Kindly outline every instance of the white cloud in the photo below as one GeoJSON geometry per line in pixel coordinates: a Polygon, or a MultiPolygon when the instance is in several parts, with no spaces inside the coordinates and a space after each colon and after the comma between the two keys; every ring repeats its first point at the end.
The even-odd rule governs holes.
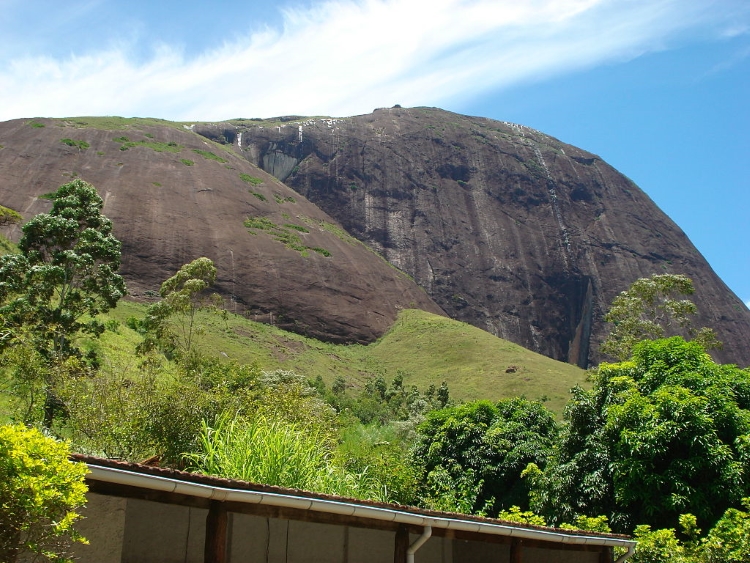
{"type": "Polygon", "coordinates": [[[716,3],[705,0],[435,0],[331,0],[303,9],[286,9],[282,29],[262,29],[188,59],[178,48],[158,46],[148,60],[131,58],[127,49],[114,47],[94,54],[72,55],[65,58],[37,57],[0,62],[0,118],[94,114],[154,116],[163,118],[216,120],[234,117],[265,117],[290,113],[345,115],[369,112],[375,107],[393,105],[443,105],[448,101],[606,63],[629,60],[643,53],[670,47],[672,40],[692,30],[712,30],[717,37],[741,25],[727,7],[742,5],[729,0],[716,3]]]}

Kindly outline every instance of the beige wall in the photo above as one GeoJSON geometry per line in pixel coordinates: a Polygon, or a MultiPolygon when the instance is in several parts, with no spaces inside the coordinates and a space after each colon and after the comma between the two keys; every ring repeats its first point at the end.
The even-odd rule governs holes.
{"type": "Polygon", "coordinates": [[[76,525],[76,529],[89,541],[89,545],[76,545],[75,550],[81,563],[121,563],[122,551],[125,527],[126,511],[128,500],[123,498],[107,496],[88,492],[86,506],[82,511],[84,518],[76,525]]]}
{"type": "MultiPolygon", "coordinates": [[[[141,500],[110,497],[90,493],[86,513],[88,517],[79,528],[92,544],[81,547],[76,551],[81,563],[202,563],[207,510],[141,500]]],[[[230,513],[228,524],[228,554],[230,563],[392,563],[395,537],[394,532],[299,521],[291,521],[230,513]]],[[[509,545],[446,539],[432,536],[416,554],[415,563],[508,563],[510,558],[509,545]]],[[[598,563],[598,553],[524,548],[522,563],[598,563]]],[[[419,536],[411,534],[410,541],[415,541],[419,536]]]]}

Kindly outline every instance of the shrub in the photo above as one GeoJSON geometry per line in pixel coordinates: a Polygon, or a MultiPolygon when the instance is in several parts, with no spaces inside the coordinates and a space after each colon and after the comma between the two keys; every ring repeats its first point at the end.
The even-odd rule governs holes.
{"type": "Polygon", "coordinates": [[[20,553],[29,552],[42,556],[46,560],[58,562],[71,560],[65,557],[72,542],[86,543],[85,539],[75,532],[73,525],[80,515],[75,511],[85,503],[86,486],[84,480],[87,470],[86,465],[69,461],[68,445],[46,437],[37,429],[28,429],[21,425],[0,426],[0,561],[14,562],[20,553]]]}
{"type": "Polygon", "coordinates": [[[204,424],[201,440],[202,453],[189,457],[200,471],[210,474],[253,482],[359,498],[382,500],[383,489],[379,482],[367,472],[355,473],[348,472],[334,460],[332,450],[325,435],[315,428],[298,426],[282,419],[258,416],[251,419],[222,417],[218,420],[214,427],[204,424]]]}

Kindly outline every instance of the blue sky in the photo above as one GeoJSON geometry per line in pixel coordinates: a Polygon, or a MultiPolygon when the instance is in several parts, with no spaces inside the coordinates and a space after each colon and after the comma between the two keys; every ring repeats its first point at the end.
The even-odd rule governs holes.
{"type": "Polygon", "coordinates": [[[287,114],[344,116],[365,113],[386,105],[435,106],[457,112],[522,123],[597,154],[635,181],[686,233],[729,287],[750,304],[750,109],[750,2],[746,0],[440,0],[222,1],[218,2],[79,0],[0,0],[0,120],[25,117],[91,115],[149,116],[178,120],[219,120],[237,117],[268,117],[287,114]]]}

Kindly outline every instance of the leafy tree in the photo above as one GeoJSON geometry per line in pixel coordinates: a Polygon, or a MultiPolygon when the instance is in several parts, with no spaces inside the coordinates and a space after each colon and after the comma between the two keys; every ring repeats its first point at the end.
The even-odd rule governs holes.
{"type": "Polygon", "coordinates": [[[59,562],[71,560],[65,557],[71,542],[86,542],[75,530],[73,525],[80,516],[77,511],[85,502],[86,486],[84,480],[87,469],[84,464],[70,462],[68,445],[46,437],[36,429],[28,429],[21,425],[11,426],[0,426],[0,561],[12,563],[23,553],[40,554],[45,560],[59,562]]]}
{"type": "Polygon", "coordinates": [[[640,278],[633,283],[628,290],[622,292],[615,298],[604,320],[614,325],[609,335],[601,347],[601,351],[622,361],[630,356],[635,345],[642,340],[662,338],[669,332],[674,335],[674,329],[682,329],[693,336],[706,348],[721,346],[711,329],[705,328],[696,331],[691,326],[690,316],[697,312],[697,308],[692,301],[681,297],[694,294],[694,287],[691,279],[683,275],[671,274],[656,274],[648,278],[640,278]]]}
{"type": "Polygon", "coordinates": [[[438,504],[451,504],[448,498],[453,490],[459,493],[454,506],[473,512],[487,511],[496,513],[500,509],[516,505],[528,508],[528,483],[521,478],[521,473],[530,462],[544,466],[551,451],[557,429],[553,414],[540,403],[520,398],[501,400],[496,404],[486,401],[478,401],[428,413],[426,419],[418,428],[418,439],[413,458],[420,468],[420,481],[425,497],[439,500],[438,504]]]}
{"type": "Polygon", "coordinates": [[[80,179],[62,186],[49,196],[53,201],[51,213],[37,215],[22,227],[23,235],[19,243],[20,254],[0,257],[0,311],[6,330],[24,326],[29,329],[38,350],[48,359],[61,359],[74,352],[71,340],[79,331],[97,336],[105,329],[95,316],[112,308],[125,293],[124,281],[117,273],[120,263],[121,244],[112,234],[111,221],[101,214],[103,203],[93,186],[80,179]]]}
{"type": "Polygon", "coordinates": [[[202,332],[196,318],[199,311],[216,307],[218,295],[206,295],[206,290],[215,283],[217,271],[212,261],[204,256],[181,267],[177,273],[162,283],[160,290],[162,300],[149,307],[145,319],[140,326],[146,337],[139,350],[144,353],[159,346],[167,352],[176,351],[184,358],[189,358],[195,350],[195,337],[202,332]]]}
{"type": "Polygon", "coordinates": [[[732,508],[728,509],[722,517],[710,531],[700,546],[702,558],[705,563],[745,563],[750,561],[750,498],[744,498],[743,503],[747,512],[732,508]]]}
{"type": "Polygon", "coordinates": [[[737,506],[750,489],[750,371],[714,363],[698,343],[673,338],[638,343],[631,361],[614,364],[602,364],[594,376],[594,386],[591,392],[576,388],[565,414],[568,424],[564,429],[556,452],[545,471],[530,471],[533,488],[532,507],[553,522],[570,521],[580,515],[606,514],[617,531],[630,531],[638,523],[661,528],[675,527],[680,514],[691,512],[705,525],[712,525],[728,507],[737,506]]]}
{"type": "MultiPolygon", "coordinates": [[[[124,281],[117,271],[120,265],[121,243],[111,234],[112,224],[101,212],[103,203],[93,186],[81,180],[76,180],[62,186],[48,197],[54,201],[50,213],[37,215],[22,227],[23,234],[18,246],[21,253],[0,256],[0,349],[15,344],[32,345],[50,366],[61,366],[68,358],[81,354],[72,341],[80,332],[98,337],[105,328],[96,316],[111,309],[125,293],[124,281]]],[[[46,381],[47,395],[45,421],[47,427],[51,424],[55,401],[52,381],[46,381]]]]}

